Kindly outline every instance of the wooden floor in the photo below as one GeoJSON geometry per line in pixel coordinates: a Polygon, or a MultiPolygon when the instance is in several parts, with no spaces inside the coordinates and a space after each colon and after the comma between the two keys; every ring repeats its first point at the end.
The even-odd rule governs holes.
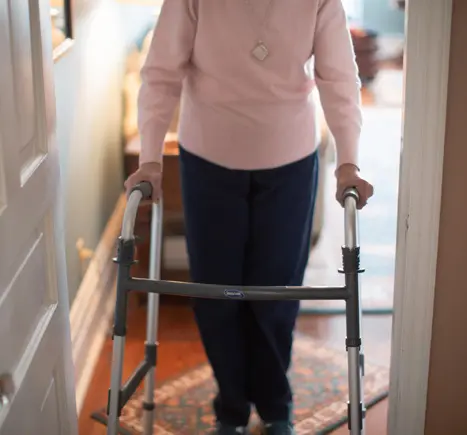
{"type": "MultiPolygon", "coordinates": [[[[194,322],[190,307],[172,302],[162,305],[160,315],[159,338],[160,345],[156,378],[159,382],[195,366],[205,361],[205,355],[194,322]]],[[[79,424],[80,435],[105,435],[105,427],[90,419],[91,413],[106,404],[110,375],[111,350],[112,342],[109,338],[105,344],[98,362],[81,414],[79,424]]],[[[389,365],[391,323],[391,318],[387,316],[364,317],[363,330],[366,359],[389,365]]],[[[309,315],[300,317],[298,328],[314,337],[326,340],[331,347],[343,348],[345,336],[345,318],[341,316],[318,316],[309,315]]],[[[124,369],[124,378],[127,378],[143,358],[145,330],[145,307],[135,307],[130,310],[129,316],[124,369]]],[[[383,401],[369,410],[367,414],[367,435],[386,435],[387,402],[383,401]]],[[[341,427],[334,434],[349,434],[345,427],[341,427]]]]}

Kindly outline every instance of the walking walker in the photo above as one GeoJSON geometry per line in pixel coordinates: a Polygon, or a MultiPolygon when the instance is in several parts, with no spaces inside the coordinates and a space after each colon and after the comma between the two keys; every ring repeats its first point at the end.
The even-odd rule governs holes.
{"type": "Polygon", "coordinates": [[[144,182],[134,188],[129,197],[124,215],[116,262],[118,266],[116,305],[113,332],[113,349],[111,379],[107,411],[107,435],[118,435],[120,412],[141,383],[145,379],[145,393],[143,407],[143,420],[144,435],[153,435],[155,369],[157,358],[157,325],[160,294],[204,298],[254,300],[344,300],[346,304],[346,338],[345,343],[348,356],[348,379],[349,390],[348,413],[348,426],[350,435],[364,435],[365,407],[363,401],[362,379],[364,366],[361,333],[361,309],[359,285],[359,273],[364,272],[360,268],[357,207],[358,193],[355,189],[348,189],[344,196],[344,206],[345,243],[342,249],[343,268],[339,272],[345,274],[345,285],[340,287],[297,287],[289,286],[267,287],[256,286],[234,287],[222,285],[211,285],[165,281],[160,280],[162,216],[162,203],[153,205],[151,232],[150,279],[135,278],[131,276],[130,269],[134,261],[135,249],[134,224],[140,201],[151,197],[152,189],[150,183],[144,182]],[[145,359],[122,387],[122,376],[126,328],[128,295],[130,291],[148,292],[147,336],[145,346],[145,359]]]}

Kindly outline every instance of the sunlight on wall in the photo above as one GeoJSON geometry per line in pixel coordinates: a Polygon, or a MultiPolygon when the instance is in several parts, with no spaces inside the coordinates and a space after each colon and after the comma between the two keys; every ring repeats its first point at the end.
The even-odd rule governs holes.
{"type": "Polygon", "coordinates": [[[362,20],[363,11],[363,7],[362,0],[343,0],[342,2],[347,15],[348,19],[351,24],[356,25],[361,24],[362,20]]]}
{"type": "Polygon", "coordinates": [[[139,10],[132,21],[127,21],[121,10],[123,6],[113,0],[75,0],[75,43],[71,51],[55,64],[55,75],[57,115],[57,138],[60,149],[61,172],[64,197],[67,268],[71,303],[81,281],[81,265],[76,245],[78,239],[83,238],[90,249],[95,249],[106,223],[112,212],[123,186],[121,125],[122,121],[122,80],[127,49],[139,28],[147,26],[146,21],[152,18],[147,9],[139,10]]]}
{"type": "Polygon", "coordinates": [[[363,22],[364,26],[385,35],[404,35],[405,19],[404,12],[396,8],[394,2],[390,0],[362,0],[363,22]]]}

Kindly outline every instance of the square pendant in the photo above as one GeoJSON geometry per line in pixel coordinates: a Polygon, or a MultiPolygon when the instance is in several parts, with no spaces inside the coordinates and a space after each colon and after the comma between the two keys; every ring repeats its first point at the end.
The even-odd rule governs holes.
{"type": "Polygon", "coordinates": [[[268,57],[269,53],[267,46],[264,43],[260,42],[255,47],[251,52],[254,57],[259,61],[263,61],[268,57]]]}

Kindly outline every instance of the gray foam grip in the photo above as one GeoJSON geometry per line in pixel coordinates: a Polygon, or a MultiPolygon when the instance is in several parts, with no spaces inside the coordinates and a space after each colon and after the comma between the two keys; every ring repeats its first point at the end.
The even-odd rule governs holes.
{"type": "Polygon", "coordinates": [[[138,184],[132,189],[133,191],[138,190],[142,193],[144,199],[150,199],[152,195],[152,186],[150,182],[145,181],[138,184]]]}

